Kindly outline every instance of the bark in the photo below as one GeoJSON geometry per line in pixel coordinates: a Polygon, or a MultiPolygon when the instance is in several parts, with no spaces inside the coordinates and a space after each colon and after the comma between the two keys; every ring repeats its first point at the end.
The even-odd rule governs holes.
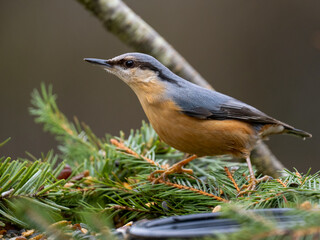
{"type": "Polygon", "coordinates": [[[272,153],[266,144],[262,142],[260,142],[252,152],[251,155],[251,160],[252,162],[256,167],[258,171],[259,172],[263,174],[271,176],[275,178],[278,178],[285,175],[284,171],[283,173],[284,166],[272,153]]]}

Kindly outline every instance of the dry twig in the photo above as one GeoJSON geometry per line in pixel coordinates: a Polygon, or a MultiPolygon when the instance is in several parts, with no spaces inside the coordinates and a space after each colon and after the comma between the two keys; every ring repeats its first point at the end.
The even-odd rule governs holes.
{"type": "Polygon", "coordinates": [[[286,188],[287,186],[284,182],[283,183],[281,179],[276,179],[276,181],[282,185],[282,186],[286,188]]]}
{"type": "Polygon", "coordinates": [[[126,146],[122,143],[115,139],[112,139],[110,140],[111,144],[112,144],[118,148],[123,150],[127,153],[137,158],[141,158],[143,159],[152,165],[166,169],[168,167],[165,165],[161,165],[151,159],[144,156],[140,155],[131,149],[126,146]]]}
{"type": "Polygon", "coordinates": [[[233,176],[229,170],[228,167],[224,167],[224,169],[228,178],[231,180],[237,191],[238,192],[240,192],[240,190],[235,180],[234,180],[233,176]]]}
{"type": "MultiPolygon", "coordinates": [[[[164,181],[160,179],[159,182],[160,183],[164,184],[168,186],[175,187],[175,188],[187,190],[192,191],[205,196],[208,196],[215,199],[216,200],[223,202],[227,202],[229,201],[225,199],[220,197],[213,194],[208,193],[192,187],[185,186],[178,184],[173,183],[168,181],[164,181]]],[[[151,179],[149,179],[151,182],[155,180],[155,178],[151,179]]]]}

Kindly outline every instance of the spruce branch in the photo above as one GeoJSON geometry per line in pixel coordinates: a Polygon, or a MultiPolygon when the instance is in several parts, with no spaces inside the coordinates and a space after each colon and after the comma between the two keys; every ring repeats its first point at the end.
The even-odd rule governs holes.
{"type": "MultiPolygon", "coordinates": [[[[265,225],[276,237],[278,229],[276,224],[262,224],[256,217],[246,213],[243,209],[295,207],[299,209],[299,214],[306,218],[306,225],[289,233],[285,231],[284,235],[293,236],[301,229],[302,236],[305,228],[312,231],[313,227],[320,225],[320,214],[315,210],[319,208],[320,190],[320,178],[319,173],[312,174],[286,171],[286,177],[259,183],[255,192],[248,196],[237,197],[239,187],[247,184],[248,169],[245,164],[229,162],[227,157],[211,158],[201,158],[188,164],[194,171],[194,178],[181,174],[175,174],[166,181],[162,181],[158,184],[152,184],[146,177],[152,172],[183,157],[183,153],[179,152],[160,141],[156,133],[148,124],[144,123],[140,129],[133,131],[126,137],[121,132],[120,137],[110,140],[97,138],[88,126],[76,120],[72,124],[56,106],[56,99],[51,90],[43,86],[42,93],[33,94],[33,107],[31,112],[35,114],[37,120],[50,132],[57,136],[63,153],[63,157],[67,156],[64,162],[57,164],[58,158],[52,151],[38,159],[30,155],[33,161],[21,159],[12,161],[8,158],[2,158],[0,162],[0,225],[10,222],[23,227],[35,226],[41,232],[53,223],[45,220],[80,222],[81,214],[99,214],[104,215],[117,226],[122,226],[129,222],[167,216],[210,212],[218,206],[225,212],[237,202],[236,210],[230,209],[231,216],[247,226],[238,234],[234,234],[229,239],[245,239],[265,233],[265,225]],[[31,210],[23,210],[25,205],[43,209],[47,216],[37,215],[31,210]],[[67,170],[68,175],[60,174],[67,170]],[[21,216],[30,216],[26,219],[21,216]],[[71,165],[66,167],[66,163],[71,165]]],[[[105,223],[98,222],[100,231],[109,236],[105,223]]],[[[65,229],[60,233],[63,235],[71,229],[65,229]]],[[[86,236],[77,232],[81,238],[86,236]]]]}
{"type": "MultiPolygon", "coordinates": [[[[164,201],[168,201],[167,197],[170,196],[171,200],[178,204],[182,196],[184,201],[194,205],[190,213],[198,212],[196,209],[197,203],[193,202],[193,199],[201,198],[199,192],[223,198],[227,200],[236,200],[244,203],[251,207],[287,206],[298,194],[303,198],[304,194],[309,194],[307,190],[300,191],[301,187],[310,184],[312,180],[317,182],[318,176],[301,177],[288,171],[289,177],[258,184],[257,192],[252,193],[251,198],[243,197],[236,199],[239,187],[247,184],[248,170],[244,164],[234,163],[219,160],[219,158],[205,158],[189,163],[194,170],[196,178],[191,179],[184,175],[178,174],[169,177],[171,186],[164,184],[153,185],[147,180],[147,176],[152,172],[184,156],[178,152],[161,142],[152,128],[144,123],[140,130],[132,131],[126,140],[122,133],[120,140],[112,139],[109,144],[106,140],[96,139],[90,142],[88,135],[95,136],[88,126],[85,134],[78,125],[78,133],[72,135],[73,141],[70,141],[69,131],[65,129],[65,133],[50,131],[61,136],[67,137],[60,139],[63,149],[75,149],[75,146],[82,148],[81,152],[89,153],[85,158],[81,157],[78,159],[84,159],[78,170],[82,172],[89,169],[90,174],[100,185],[98,193],[108,198],[111,202],[105,204],[106,209],[111,204],[121,205],[119,199],[125,203],[127,196],[133,201],[143,198],[144,205],[154,201],[158,207],[164,201]],[[110,195],[109,189],[116,189],[117,195],[110,195]],[[287,189],[277,181],[286,182],[287,189]],[[190,196],[190,189],[196,189],[195,193],[190,196]],[[87,139],[85,144],[78,145],[83,139],[87,139]],[[294,188],[294,183],[299,185],[299,190],[294,188]],[[191,198],[186,197],[187,192],[191,198]],[[152,196],[157,198],[148,199],[152,196]]],[[[36,107],[34,111],[40,110],[36,116],[64,116],[56,107],[44,108],[40,106],[57,106],[50,101],[52,94],[49,89],[48,92],[42,93],[42,97],[38,95],[34,99],[36,107]]],[[[50,122],[53,129],[58,125],[72,126],[66,118],[48,118],[44,118],[43,124],[50,122]]],[[[206,207],[214,207],[216,203],[211,203],[206,207]]],[[[180,214],[182,209],[176,209],[180,214]]],[[[98,194],[94,190],[92,194],[98,194]]],[[[209,200],[208,196],[202,196],[209,200]]],[[[42,91],[46,91],[43,86],[42,91]]],[[[72,155],[71,151],[67,154],[72,155]]]]}

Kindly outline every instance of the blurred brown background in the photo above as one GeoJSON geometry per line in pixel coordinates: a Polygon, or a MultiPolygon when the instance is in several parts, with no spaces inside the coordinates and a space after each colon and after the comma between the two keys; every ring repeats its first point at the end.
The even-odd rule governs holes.
{"type": "MultiPolygon", "coordinates": [[[[320,72],[320,2],[308,0],[267,1],[239,0],[216,1],[209,0],[197,1],[187,0],[163,1],[139,0],[125,2],[163,36],[218,90],[250,104],[278,119],[312,133],[314,137],[306,141],[287,136],[275,136],[267,143],[278,158],[289,168],[295,167],[302,171],[312,167],[313,172],[319,170],[320,138],[319,82],[320,72]]],[[[113,35],[105,31],[99,21],[75,1],[15,0],[17,1],[0,1],[0,90],[0,142],[11,136],[12,140],[0,149],[0,155],[16,157],[25,156],[26,150],[37,156],[56,146],[53,137],[42,131],[42,126],[35,124],[28,112],[31,91],[40,86],[40,82],[53,83],[54,92],[58,94],[58,104],[63,112],[70,118],[75,115],[90,126],[99,137],[109,133],[117,135],[120,129],[128,132],[132,128],[138,128],[145,116],[134,94],[124,83],[98,68],[86,63],[82,59],[86,57],[109,58],[132,50],[123,44],[113,35]]]]}

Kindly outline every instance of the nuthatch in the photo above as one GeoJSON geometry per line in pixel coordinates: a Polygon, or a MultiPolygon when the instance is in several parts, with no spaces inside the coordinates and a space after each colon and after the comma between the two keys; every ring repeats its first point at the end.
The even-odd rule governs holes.
{"type": "Polygon", "coordinates": [[[148,55],[140,53],[127,53],[108,60],[85,58],[88,62],[100,65],[107,71],[117,76],[130,86],[137,96],[151,124],[161,139],[169,145],[185,153],[193,154],[193,156],[177,163],[166,170],[160,170],[153,172],[150,177],[157,173],[163,174],[155,182],[161,178],[165,178],[168,174],[186,172],[192,174],[192,170],[183,168],[184,165],[198,157],[230,154],[236,157],[246,159],[250,173],[250,184],[246,191],[253,190],[259,180],[255,178],[250,159],[250,153],[260,139],[273,134],[290,134],[306,138],[312,135],[273,118],[247,104],[221,93],[200,87],[176,75],[154,58],[148,55]]]}

